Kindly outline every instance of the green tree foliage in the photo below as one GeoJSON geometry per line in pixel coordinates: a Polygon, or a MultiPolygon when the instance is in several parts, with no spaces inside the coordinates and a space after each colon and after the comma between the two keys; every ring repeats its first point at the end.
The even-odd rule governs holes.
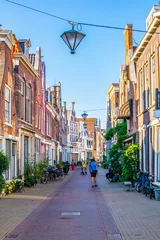
{"type": "Polygon", "coordinates": [[[121,166],[122,160],[124,146],[123,145],[123,141],[127,136],[127,126],[125,121],[121,123],[118,123],[114,128],[110,128],[107,132],[105,136],[106,141],[107,140],[111,140],[114,137],[116,137],[116,144],[114,144],[111,148],[109,152],[109,167],[112,168],[115,173],[117,173],[121,174],[122,168],[122,164],[121,166]]]}
{"type": "Polygon", "coordinates": [[[136,178],[137,173],[138,161],[139,161],[138,158],[139,147],[138,144],[133,144],[129,146],[128,149],[124,150],[123,157],[122,174],[122,180],[125,181],[131,181],[133,183],[136,178]]]}

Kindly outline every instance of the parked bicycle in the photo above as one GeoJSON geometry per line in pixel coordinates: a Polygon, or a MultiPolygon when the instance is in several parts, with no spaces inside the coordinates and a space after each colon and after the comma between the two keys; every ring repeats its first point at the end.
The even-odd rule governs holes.
{"type": "Polygon", "coordinates": [[[140,172],[139,175],[139,182],[136,186],[136,191],[140,193],[140,192],[144,194],[145,196],[149,195],[150,197],[151,200],[154,195],[154,188],[155,188],[152,184],[154,180],[154,176],[150,175],[150,173],[148,172],[140,172]]]}
{"type": "Polygon", "coordinates": [[[106,173],[106,178],[111,182],[115,182],[119,181],[119,175],[117,172],[116,175],[112,169],[111,170],[110,168],[108,173],[106,173]]]}

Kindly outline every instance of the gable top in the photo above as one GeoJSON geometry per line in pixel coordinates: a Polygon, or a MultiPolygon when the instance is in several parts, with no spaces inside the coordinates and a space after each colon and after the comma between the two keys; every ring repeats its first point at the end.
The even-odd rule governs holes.
{"type": "Polygon", "coordinates": [[[150,26],[154,19],[154,16],[155,18],[158,14],[160,17],[160,6],[153,6],[153,7],[150,12],[146,20],[146,32],[148,30],[150,26]]]}

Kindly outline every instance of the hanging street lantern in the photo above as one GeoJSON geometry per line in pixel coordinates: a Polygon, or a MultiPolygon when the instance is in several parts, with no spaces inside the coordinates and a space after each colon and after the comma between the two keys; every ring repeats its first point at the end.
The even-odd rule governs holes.
{"type": "Polygon", "coordinates": [[[81,115],[84,120],[85,121],[88,115],[84,110],[84,113],[81,115]]]}
{"type": "Polygon", "coordinates": [[[84,124],[83,125],[84,129],[87,129],[87,124],[85,123],[86,117],[87,119],[88,114],[84,111],[82,115],[81,115],[84,121],[84,124]]]}
{"type": "Polygon", "coordinates": [[[74,27],[79,24],[77,23],[68,22],[72,25],[72,29],[68,31],[65,31],[61,36],[61,37],[66,44],[69,48],[72,51],[69,53],[74,54],[75,54],[75,51],[78,46],[83,39],[86,35],[82,33],[75,30],[74,27]]]}

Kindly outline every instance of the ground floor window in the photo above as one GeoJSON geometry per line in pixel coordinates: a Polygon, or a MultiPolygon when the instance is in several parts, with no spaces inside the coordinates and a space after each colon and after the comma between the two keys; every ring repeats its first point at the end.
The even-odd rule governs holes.
{"type": "Polygon", "coordinates": [[[17,164],[16,160],[17,162],[16,153],[16,143],[14,142],[12,142],[12,151],[11,166],[11,178],[15,178],[16,176],[17,168],[16,170],[17,166],[17,164]]]}
{"type": "Polygon", "coordinates": [[[157,181],[160,182],[160,127],[157,127],[157,162],[156,171],[157,181]]]}
{"type": "Polygon", "coordinates": [[[24,162],[27,163],[29,159],[29,137],[25,136],[24,137],[24,162]]]}
{"type": "MultiPolygon", "coordinates": [[[[6,140],[6,156],[8,157],[10,162],[11,162],[11,140],[7,139],[6,140]]],[[[6,180],[9,180],[10,176],[10,170],[9,168],[6,172],[6,175],[5,173],[6,180]]]]}
{"type": "Polygon", "coordinates": [[[39,153],[40,153],[40,149],[41,141],[39,138],[36,138],[36,152],[39,153]]]}

